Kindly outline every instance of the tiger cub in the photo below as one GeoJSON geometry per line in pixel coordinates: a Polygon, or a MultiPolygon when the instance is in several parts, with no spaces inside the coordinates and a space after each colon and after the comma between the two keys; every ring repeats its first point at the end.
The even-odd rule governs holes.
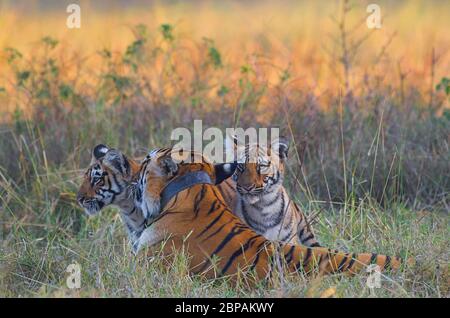
{"type": "Polygon", "coordinates": [[[220,184],[219,188],[228,205],[232,208],[234,213],[255,231],[270,240],[315,247],[320,246],[307,219],[295,202],[291,200],[283,185],[285,162],[288,154],[289,144],[285,137],[281,137],[266,147],[254,144],[239,145],[234,137],[232,144],[227,142],[227,152],[233,152],[237,154],[238,165],[233,177],[220,184]]]}
{"type": "Polygon", "coordinates": [[[77,197],[78,202],[88,215],[95,215],[104,207],[110,205],[114,205],[120,208],[120,214],[123,222],[127,230],[130,241],[134,249],[136,249],[138,240],[146,225],[147,220],[140,207],[135,205],[130,185],[133,176],[139,172],[140,166],[139,161],[129,158],[118,150],[99,144],[93,149],[91,162],[88,169],[85,173],[83,182],[78,192],[77,197]]]}

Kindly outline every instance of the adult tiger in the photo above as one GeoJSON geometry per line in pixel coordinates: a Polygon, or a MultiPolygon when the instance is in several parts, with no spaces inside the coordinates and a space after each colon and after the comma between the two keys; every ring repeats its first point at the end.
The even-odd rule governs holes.
{"type": "Polygon", "coordinates": [[[257,279],[267,278],[275,266],[282,266],[291,272],[303,271],[308,274],[316,272],[324,274],[342,272],[353,274],[361,271],[368,264],[378,264],[381,269],[390,268],[398,269],[401,264],[400,258],[372,253],[358,254],[350,254],[319,247],[315,248],[269,241],[251,229],[232,213],[215,185],[228,177],[232,171],[227,164],[213,166],[204,159],[199,162],[187,162],[180,158],[173,159],[174,154],[170,148],[153,150],[143,161],[136,186],[138,188],[136,200],[146,214],[154,218],[152,222],[144,231],[139,240],[138,250],[147,245],[152,246],[165,241],[163,253],[168,252],[166,248],[186,249],[190,257],[189,267],[191,272],[210,277],[237,274],[239,270],[251,270],[257,279]]]}
{"type": "Polygon", "coordinates": [[[146,223],[146,218],[139,207],[134,204],[134,197],[131,192],[132,188],[129,186],[134,175],[139,172],[140,166],[138,161],[129,158],[119,151],[108,147],[104,145],[100,144],[93,148],[91,162],[87,170],[84,175],[84,179],[77,195],[77,200],[88,215],[95,215],[104,207],[111,205],[115,205],[119,207],[122,220],[128,232],[129,238],[134,248],[136,248],[137,241],[145,227],[146,223]]]}
{"type": "Polygon", "coordinates": [[[285,162],[288,154],[289,144],[285,137],[280,137],[267,147],[257,144],[247,144],[243,146],[238,146],[237,139],[233,138],[234,143],[227,143],[227,152],[237,153],[238,166],[232,178],[218,186],[228,206],[232,207],[233,212],[255,231],[270,240],[315,247],[320,246],[306,217],[295,202],[291,200],[283,185],[285,162]]]}

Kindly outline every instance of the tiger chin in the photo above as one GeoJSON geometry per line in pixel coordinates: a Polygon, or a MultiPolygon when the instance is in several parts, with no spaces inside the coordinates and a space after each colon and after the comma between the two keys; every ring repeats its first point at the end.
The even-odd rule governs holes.
{"type": "MultiPolygon", "coordinates": [[[[137,184],[145,186],[141,189],[143,201],[147,197],[149,202],[160,202],[158,215],[142,234],[139,243],[139,250],[148,245],[147,254],[151,257],[155,252],[164,257],[172,255],[174,250],[183,250],[188,253],[190,274],[200,274],[206,278],[229,277],[236,278],[241,271],[253,273],[247,277],[252,281],[268,279],[279,266],[291,273],[301,272],[307,275],[341,273],[353,275],[362,271],[370,264],[376,264],[382,269],[398,269],[402,263],[401,258],[371,253],[346,253],[321,247],[309,247],[270,241],[257,233],[233,214],[216,186],[231,175],[229,169],[223,169],[223,166],[214,166],[206,161],[194,163],[173,161],[170,147],[155,151],[143,161],[137,184]]],[[[141,200],[141,209],[148,209],[148,204],[143,205],[141,200]]],[[[145,213],[155,213],[155,207],[145,213]]]]}
{"type": "Polygon", "coordinates": [[[285,164],[289,149],[289,142],[285,137],[281,137],[265,147],[258,144],[239,145],[235,137],[227,137],[227,152],[236,152],[238,164],[237,168],[231,179],[227,180],[218,187],[229,206],[233,207],[233,213],[235,214],[255,231],[270,240],[315,247],[320,247],[312,228],[306,217],[295,202],[291,200],[283,185],[285,164]]]}

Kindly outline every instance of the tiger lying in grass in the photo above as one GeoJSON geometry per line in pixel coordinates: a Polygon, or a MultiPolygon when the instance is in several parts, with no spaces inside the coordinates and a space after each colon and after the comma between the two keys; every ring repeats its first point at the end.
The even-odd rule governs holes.
{"type": "Polygon", "coordinates": [[[289,145],[286,139],[281,137],[266,148],[256,144],[238,146],[236,138],[231,145],[227,144],[227,152],[241,154],[243,158],[239,158],[237,168],[233,176],[233,180],[229,179],[218,186],[227,204],[231,207],[233,212],[256,232],[273,241],[281,241],[286,243],[299,244],[312,247],[320,246],[307,219],[295,202],[290,199],[286,190],[283,186],[285,161],[287,157],[289,145]],[[253,160],[249,159],[252,154],[253,160]]]}
{"type": "MultiPolygon", "coordinates": [[[[282,186],[282,182],[284,170],[284,159],[287,154],[287,147],[279,151],[281,160],[279,168],[276,173],[280,174],[278,182],[269,183],[270,191],[263,190],[263,195],[266,191],[276,193],[278,201],[288,202],[281,214],[282,222],[278,221],[275,225],[271,226],[270,219],[280,219],[278,211],[274,213],[270,212],[276,204],[269,204],[265,208],[257,209],[245,199],[252,196],[252,193],[245,193],[241,188],[241,183],[246,182],[257,183],[259,179],[268,177],[260,174],[263,170],[258,166],[267,159],[267,153],[258,164],[239,164],[233,176],[237,176],[238,191],[236,193],[236,185],[230,177],[218,186],[228,206],[233,207],[233,212],[257,232],[270,240],[280,240],[285,242],[310,246],[318,246],[313,233],[304,216],[293,201],[289,199],[285,190],[282,186]],[[235,208],[235,200],[240,204],[235,208]],[[281,232],[281,224],[285,225],[281,232]]],[[[131,193],[127,187],[133,175],[137,173],[139,168],[139,161],[128,158],[115,149],[111,149],[104,145],[100,144],[93,149],[91,163],[85,174],[85,179],[76,198],[89,216],[95,214],[105,205],[114,204],[120,208],[121,217],[127,229],[131,243],[135,245],[144,228],[146,219],[139,207],[135,207],[133,202],[127,200],[131,193]]],[[[270,178],[275,178],[273,173],[270,178]]],[[[272,197],[269,193],[266,197],[272,197]]],[[[268,200],[262,199],[262,203],[268,200]]]]}
{"type": "Polygon", "coordinates": [[[178,249],[185,248],[190,256],[190,273],[202,274],[209,278],[237,274],[239,270],[250,270],[259,279],[267,278],[276,264],[283,264],[288,271],[293,272],[301,271],[308,274],[315,273],[326,274],[343,272],[349,274],[359,273],[368,264],[377,264],[383,269],[389,268],[398,269],[401,264],[400,258],[372,253],[350,254],[319,247],[315,248],[274,242],[269,241],[254,231],[233,214],[215,185],[230,176],[233,170],[226,164],[213,166],[205,160],[200,163],[189,163],[182,161],[174,161],[170,148],[153,150],[143,161],[136,185],[136,202],[142,209],[144,214],[154,220],[144,231],[139,239],[138,248],[157,245],[162,242],[167,242],[164,246],[178,249]]]}

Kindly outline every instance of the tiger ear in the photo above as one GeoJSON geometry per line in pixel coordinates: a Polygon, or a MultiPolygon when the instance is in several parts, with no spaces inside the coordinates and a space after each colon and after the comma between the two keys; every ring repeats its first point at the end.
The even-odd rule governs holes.
{"type": "Polygon", "coordinates": [[[104,155],[103,159],[103,163],[116,173],[117,173],[125,177],[129,177],[131,174],[130,168],[130,164],[126,156],[120,151],[116,149],[111,149],[104,155]]]}
{"type": "Polygon", "coordinates": [[[178,166],[176,162],[174,161],[170,155],[163,157],[160,161],[160,165],[164,172],[165,173],[166,173],[168,177],[173,177],[178,171],[178,166]]]}
{"type": "Polygon", "coordinates": [[[108,147],[103,144],[97,144],[99,145],[95,146],[92,152],[93,157],[98,160],[104,157],[105,154],[110,150],[109,147],[108,147]]]}
{"type": "Polygon", "coordinates": [[[102,159],[109,150],[110,150],[109,147],[108,147],[103,144],[98,144],[93,148],[92,153],[91,164],[98,160],[102,159]]]}
{"type": "Polygon", "coordinates": [[[279,138],[272,142],[272,148],[277,155],[283,160],[287,158],[289,149],[289,141],[286,137],[280,136],[279,138]]]}
{"type": "Polygon", "coordinates": [[[236,169],[237,165],[237,163],[232,163],[214,164],[215,176],[215,184],[217,185],[233,175],[236,169]]]}

